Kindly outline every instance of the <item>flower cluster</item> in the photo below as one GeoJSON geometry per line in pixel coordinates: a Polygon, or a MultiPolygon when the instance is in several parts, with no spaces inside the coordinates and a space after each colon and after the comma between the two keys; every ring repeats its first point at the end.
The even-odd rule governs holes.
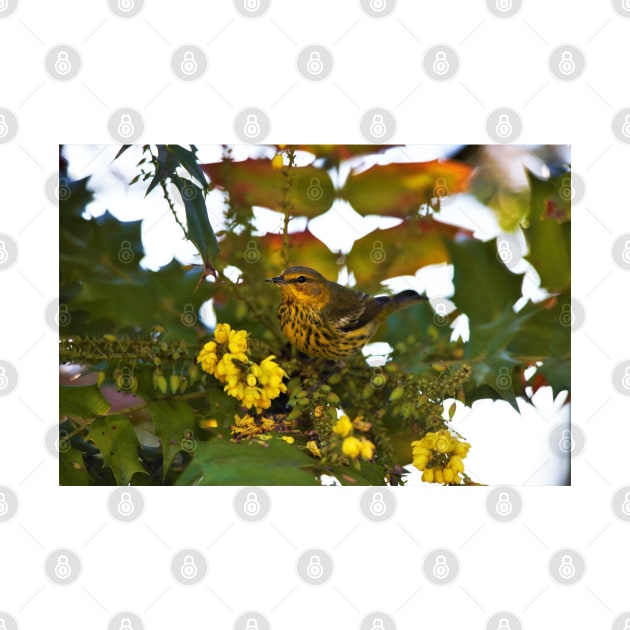
{"type": "Polygon", "coordinates": [[[375,447],[374,443],[362,436],[358,437],[354,436],[354,430],[365,431],[369,430],[371,425],[363,420],[361,416],[357,417],[353,422],[347,415],[342,415],[333,427],[333,433],[343,439],[341,446],[341,450],[343,454],[353,460],[357,460],[360,457],[365,460],[371,460],[374,454],[375,447]]]}
{"type": "Polygon", "coordinates": [[[273,355],[266,357],[259,365],[248,358],[247,330],[232,330],[229,324],[217,324],[214,333],[214,340],[206,343],[198,356],[197,362],[201,364],[202,369],[225,384],[224,390],[227,394],[240,400],[246,409],[254,408],[258,414],[271,406],[271,401],[286,390],[286,385],[281,381],[286,375],[284,371],[275,361],[273,355]]]}
{"type": "Polygon", "coordinates": [[[418,469],[423,471],[422,480],[426,482],[445,484],[461,484],[461,475],[464,471],[463,460],[466,456],[470,447],[469,443],[461,441],[447,430],[441,430],[436,432],[429,432],[420,440],[412,442],[413,464],[418,469]]]}

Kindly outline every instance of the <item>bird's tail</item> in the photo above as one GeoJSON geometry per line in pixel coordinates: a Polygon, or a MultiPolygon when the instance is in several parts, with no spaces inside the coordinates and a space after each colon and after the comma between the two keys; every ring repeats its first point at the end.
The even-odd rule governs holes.
{"type": "Polygon", "coordinates": [[[378,296],[375,299],[383,304],[383,310],[385,316],[407,306],[420,301],[428,301],[427,297],[412,290],[406,290],[392,296],[378,296]]]}

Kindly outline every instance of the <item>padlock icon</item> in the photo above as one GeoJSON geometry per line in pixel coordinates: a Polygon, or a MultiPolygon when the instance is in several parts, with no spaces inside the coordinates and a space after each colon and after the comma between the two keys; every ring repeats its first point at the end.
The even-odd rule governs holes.
{"type": "MultiPolygon", "coordinates": [[[[630,11],[630,0],[622,0],[622,7],[624,11],[630,11]]],[[[623,629],[625,630],[625,628],[623,629]]]]}
{"type": "Polygon", "coordinates": [[[508,619],[506,618],[501,618],[497,626],[497,630],[511,630],[511,627],[508,619]]]}
{"type": "Polygon", "coordinates": [[[497,385],[500,389],[507,389],[512,386],[512,381],[508,367],[502,366],[499,371],[496,381],[497,385]]]}
{"type": "Polygon", "coordinates": [[[4,240],[0,239],[0,264],[4,264],[8,259],[9,258],[9,254],[6,248],[6,244],[4,240]]]}
{"type": "Polygon", "coordinates": [[[132,515],[135,509],[135,506],[131,498],[131,494],[128,492],[121,492],[120,499],[117,508],[118,511],[121,515],[126,517],[132,515]]]}
{"type": "Polygon", "coordinates": [[[386,252],[383,246],[383,242],[379,240],[374,240],[372,250],[370,253],[370,260],[376,264],[380,264],[384,262],[386,258],[386,252]]]}
{"type": "Polygon", "coordinates": [[[248,11],[252,12],[256,11],[260,8],[261,4],[260,0],[245,0],[244,4],[244,8],[248,11]]]}
{"type": "Polygon", "coordinates": [[[621,506],[621,510],[626,516],[630,516],[630,492],[627,492],[624,497],[624,501],[623,501],[621,506]]]}
{"type": "Polygon", "coordinates": [[[375,12],[380,12],[384,10],[387,6],[387,4],[386,0],[370,0],[369,5],[370,9],[375,12]]]}
{"type": "Polygon", "coordinates": [[[259,627],[256,619],[252,618],[249,618],[246,623],[246,627],[245,630],[259,630],[259,627]]]}
{"type": "Polygon", "coordinates": [[[625,137],[630,138],[630,114],[627,114],[624,119],[624,122],[621,129],[622,133],[625,137]]]}
{"type": "Polygon", "coordinates": [[[255,492],[249,492],[246,497],[243,507],[245,514],[252,517],[257,516],[261,510],[261,505],[255,492]]]}
{"type": "Polygon", "coordinates": [[[125,617],[121,620],[121,624],[120,625],[119,630],[133,630],[133,627],[130,618],[125,617]]]}
{"type": "Polygon", "coordinates": [[[563,555],[559,569],[559,573],[562,578],[567,580],[573,578],[576,572],[576,568],[570,555],[563,555]]]}
{"type": "Polygon", "coordinates": [[[185,51],[183,58],[180,68],[183,73],[188,76],[192,75],[198,70],[198,65],[193,52],[191,51],[185,51]]]}
{"type": "Polygon", "coordinates": [[[559,447],[562,452],[567,453],[571,452],[575,448],[575,443],[570,430],[565,428],[562,432],[561,437],[559,441],[559,447]]]}
{"type": "Polygon", "coordinates": [[[496,6],[499,11],[504,12],[511,10],[513,5],[512,0],[497,0],[496,2],[496,6]]]}
{"type": "Polygon", "coordinates": [[[498,136],[502,138],[506,138],[510,136],[513,132],[513,128],[510,122],[508,114],[500,114],[495,130],[498,136]]]}
{"type": "Polygon", "coordinates": [[[437,555],[432,571],[435,577],[441,580],[446,578],[449,574],[450,570],[446,561],[446,557],[443,555],[437,555]]]}
{"type": "Polygon", "coordinates": [[[68,183],[67,177],[60,177],[59,181],[55,191],[55,195],[59,201],[63,201],[68,200],[71,194],[71,189],[68,183]]]}
{"type": "Polygon", "coordinates": [[[446,304],[442,302],[440,302],[436,305],[435,310],[436,314],[441,318],[445,318],[447,313],[446,312],[446,304]]]}
{"type": "Polygon", "coordinates": [[[384,622],[382,618],[375,618],[372,623],[371,629],[369,630],[385,630],[384,622]]]}
{"type": "Polygon", "coordinates": [[[122,241],[118,254],[118,260],[124,264],[127,264],[133,261],[134,257],[132,246],[130,241],[122,241]]]}
{"type": "Polygon", "coordinates": [[[323,573],[323,569],[319,555],[312,555],[309,560],[309,563],[306,570],[308,576],[312,579],[318,579],[322,577],[323,573]]]}
{"type": "Polygon", "coordinates": [[[320,53],[317,51],[312,51],[309,56],[307,64],[307,71],[312,75],[318,75],[323,71],[324,67],[321,57],[320,53]]]}
{"type": "Polygon", "coordinates": [[[180,572],[183,577],[190,580],[196,577],[198,569],[194,561],[193,556],[189,555],[185,555],[180,572]]]}
{"type": "Polygon", "coordinates": [[[0,390],[2,390],[6,388],[9,384],[9,380],[6,374],[6,371],[4,366],[0,366],[0,390]]]}
{"type": "Polygon", "coordinates": [[[4,492],[0,492],[0,516],[3,516],[8,513],[9,508],[8,504],[6,500],[6,497],[4,492]]]}
{"type": "Polygon", "coordinates": [[[5,115],[0,115],[0,138],[4,137],[4,136],[8,135],[9,129],[7,124],[6,123],[6,119],[5,115]]]}
{"type": "Polygon", "coordinates": [[[373,369],[373,374],[370,380],[371,384],[375,389],[379,389],[383,387],[387,382],[387,378],[381,366],[375,366],[373,369]]]}
{"type": "Polygon", "coordinates": [[[57,326],[60,327],[64,327],[70,324],[71,320],[71,316],[69,312],[67,304],[60,304],[58,311],[55,318],[57,326]]]}
{"type": "Polygon", "coordinates": [[[384,515],[387,510],[387,508],[382,492],[375,492],[371,500],[369,508],[370,512],[375,516],[380,516],[384,515]]]}
{"type": "MultiPolygon", "coordinates": [[[[0,619],[0,630],[7,630],[7,628],[6,623],[4,619],[0,619]]],[[[0,2],[0,10],[2,10],[2,2],[0,2]]]]}
{"type": "Polygon", "coordinates": [[[575,322],[575,316],[573,312],[570,304],[565,303],[562,308],[559,318],[561,325],[568,327],[573,326],[575,322]]]}
{"type": "Polygon", "coordinates": [[[559,64],[559,70],[562,74],[566,76],[570,75],[574,73],[576,69],[576,64],[573,58],[573,55],[571,51],[563,51],[561,57],[559,64]]]}
{"type": "Polygon", "coordinates": [[[448,73],[450,66],[448,61],[446,57],[446,53],[443,51],[437,51],[434,59],[432,67],[435,74],[442,76],[448,73]]]}
{"type": "Polygon", "coordinates": [[[186,430],[180,444],[182,448],[185,452],[193,452],[197,445],[193,432],[190,430],[186,430]]]}
{"type": "Polygon", "coordinates": [[[384,136],[387,130],[384,121],[382,114],[374,114],[369,129],[370,135],[374,138],[378,139],[384,136]]]}
{"type": "Polygon", "coordinates": [[[254,138],[258,136],[261,132],[261,128],[256,114],[248,114],[244,128],[244,132],[246,136],[250,138],[254,138]]]}
{"type": "Polygon", "coordinates": [[[310,200],[315,201],[319,201],[323,196],[324,192],[320,182],[320,178],[313,178],[310,180],[310,184],[307,190],[307,196],[310,200]]]}
{"type": "Polygon", "coordinates": [[[133,10],[135,4],[134,0],[118,0],[118,7],[121,11],[126,12],[133,10]]]}
{"type": "Polygon", "coordinates": [[[59,51],[57,57],[54,67],[55,72],[59,75],[65,76],[72,70],[72,66],[67,51],[59,51]]]}
{"type": "Polygon", "coordinates": [[[261,257],[260,252],[255,241],[249,241],[246,249],[244,253],[244,257],[246,261],[251,264],[255,264],[259,261],[261,257]]]}
{"type": "Polygon", "coordinates": [[[630,390],[630,366],[629,366],[625,368],[624,375],[622,379],[622,386],[626,389],[630,390]]]}
{"type": "Polygon", "coordinates": [[[58,557],[56,565],[54,569],[54,573],[57,578],[62,579],[68,579],[72,573],[72,569],[69,563],[68,555],[63,554],[58,557]]]}
{"type": "Polygon", "coordinates": [[[129,138],[135,133],[135,128],[132,122],[131,117],[128,113],[121,115],[119,124],[117,128],[118,134],[123,138],[129,138]]]}
{"type": "Polygon", "coordinates": [[[564,201],[568,201],[573,199],[575,192],[574,188],[571,183],[571,177],[566,177],[563,181],[561,186],[559,190],[559,195],[564,201]]]}
{"type": "Polygon", "coordinates": [[[629,240],[625,242],[623,251],[622,252],[621,257],[624,262],[630,264],[630,240],[629,240]]]}
{"type": "Polygon", "coordinates": [[[55,446],[57,451],[61,453],[66,452],[71,448],[71,442],[68,438],[68,432],[65,430],[61,430],[58,435],[55,441],[55,446]]]}
{"type": "Polygon", "coordinates": [[[500,239],[497,243],[498,252],[499,258],[504,264],[509,264],[512,259],[512,253],[510,249],[508,241],[504,239],[500,239]]]}
{"type": "Polygon", "coordinates": [[[500,492],[496,505],[496,511],[498,515],[503,516],[508,516],[512,512],[513,508],[508,492],[500,492]]]}
{"type": "Polygon", "coordinates": [[[192,304],[186,304],[184,307],[184,311],[181,316],[180,319],[183,325],[188,327],[193,326],[197,323],[197,316],[195,312],[192,304]]]}
{"type": "MultiPolygon", "coordinates": [[[[626,618],[626,621],[625,619],[623,630],[630,630],[630,618],[626,618]]],[[[630,7],[628,7],[628,10],[630,10],[630,7]]]]}
{"type": "Polygon", "coordinates": [[[445,178],[439,177],[436,181],[433,189],[434,197],[439,198],[448,196],[449,192],[447,187],[445,178]]]}

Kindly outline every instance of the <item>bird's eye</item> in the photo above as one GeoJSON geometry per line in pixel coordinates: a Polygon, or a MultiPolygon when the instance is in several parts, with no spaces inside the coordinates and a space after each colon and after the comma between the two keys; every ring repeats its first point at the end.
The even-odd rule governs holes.
{"type": "Polygon", "coordinates": [[[305,283],[306,281],[306,280],[305,276],[301,275],[297,278],[297,280],[296,281],[301,284],[305,283]]]}

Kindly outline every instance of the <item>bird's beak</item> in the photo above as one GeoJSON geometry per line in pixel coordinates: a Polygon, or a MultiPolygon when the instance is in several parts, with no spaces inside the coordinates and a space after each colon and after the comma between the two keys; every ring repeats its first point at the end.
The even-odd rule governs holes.
{"type": "Polygon", "coordinates": [[[275,276],[277,277],[268,278],[264,281],[269,282],[271,282],[275,284],[288,284],[286,280],[285,280],[280,276],[275,276]]]}

